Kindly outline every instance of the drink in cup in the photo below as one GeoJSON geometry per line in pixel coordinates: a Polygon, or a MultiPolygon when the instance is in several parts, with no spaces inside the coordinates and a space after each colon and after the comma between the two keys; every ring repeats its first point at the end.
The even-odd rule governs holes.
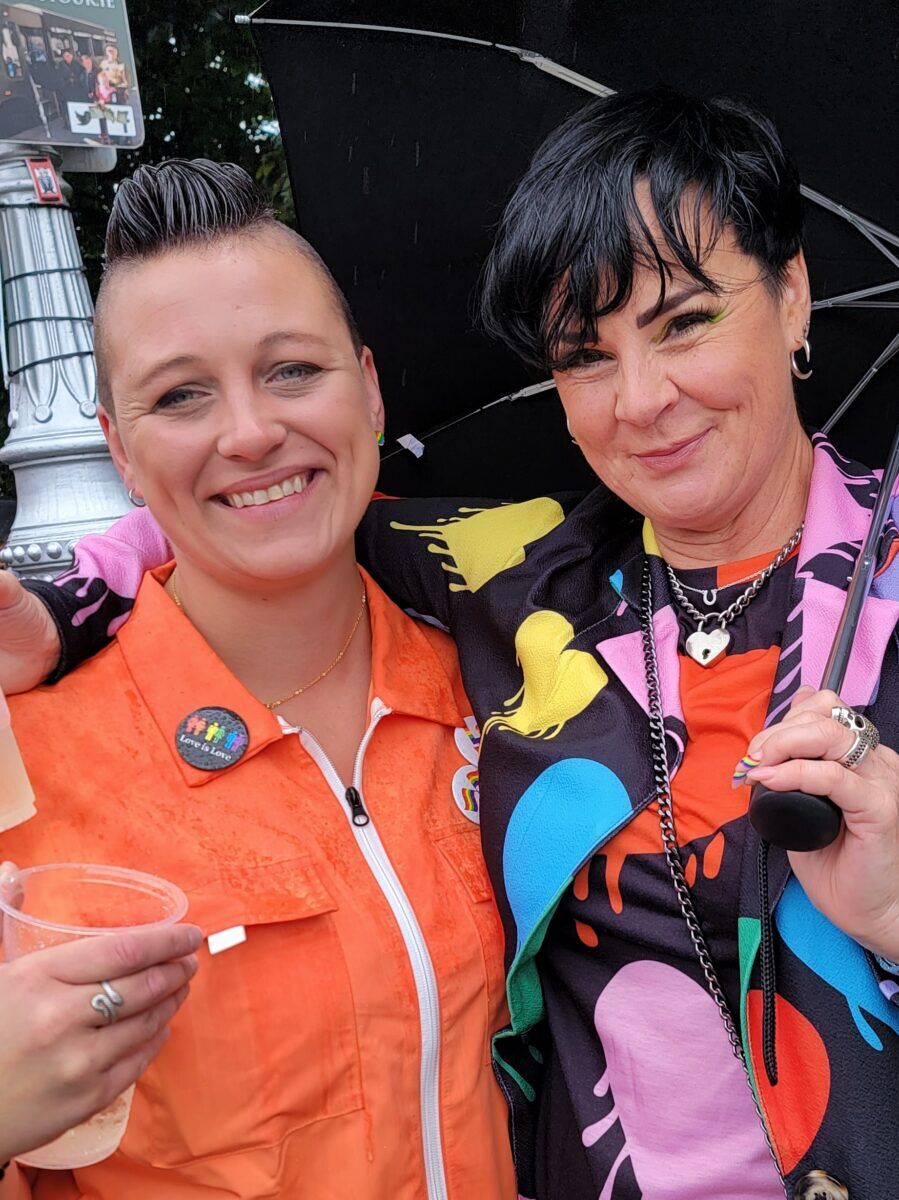
{"type": "Polygon", "coordinates": [[[13,828],[36,814],[33,792],[12,730],[9,710],[4,695],[0,692],[0,784],[0,832],[13,828]]]}
{"type": "MultiPolygon", "coordinates": [[[[85,864],[55,864],[24,869],[18,873],[13,887],[0,901],[3,923],[3,955],[8,960],[71,940],[175,923],[184,917],[189,903],[180,888],[158,877],[125,868],[85,864]]],[[[133,1085],[107,1107],[50,1143],[17,1158],[24,1165],[46,1169],[70,1169],[88,1166],[109,1157],[117,1149],[126,1128],[134,1089],[133,1085]]]]}

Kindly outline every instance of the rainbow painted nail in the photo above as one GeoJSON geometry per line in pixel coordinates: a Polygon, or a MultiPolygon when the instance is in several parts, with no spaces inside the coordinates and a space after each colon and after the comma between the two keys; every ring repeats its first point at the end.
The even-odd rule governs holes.
{"type": "Polygon", "coordinates": [[[740,787],[747,775],[752,769],[760,765],[761,760],[747,754],[742,757],[737,764],[734,770],[732,778],[732,788],[740,787]]]}

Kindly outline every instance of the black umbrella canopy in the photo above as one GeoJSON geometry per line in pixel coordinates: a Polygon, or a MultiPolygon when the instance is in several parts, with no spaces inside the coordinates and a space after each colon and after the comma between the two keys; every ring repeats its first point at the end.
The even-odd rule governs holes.
{"type": "MultiPolygon", "coordinates": [[[[475,328],[472,298],[502,205],[542,137],[599,90],[627,91],[660,82],[697,94],[740,94],[771,112],[796,159],[805,185],[867,221],[862,229],[819,203],[808,203],[808,252],[816,310],[812,325],[815,376],[798,386],[803,413],[819,427],[886,352],[899,332],[896,309],[875,306],[899,302],[899,195],[895,135],[897,9],[893,0],[873,0],[855,12],[826,0],[748,0],[737,7],[696,0],[685,6],[657,0],[474,2],[411,5],[393,0],[271,0],[253,15],[253,28],[277,106],[302,231],[320,250],[345,290],[378,363],[389,414],[387,454],[407,432],[426,442],[422,459],[403,449],[385,462],[381,486],[405,494],[485,494],[518,497],[585,486],[592,478],[567,437],[554,391],[498,405],[465,421],[457,419],[537,380],[475,328]],[[825,302],[896,281],[898,290],[865,294],[831,307],[825,302]],[[430,430],[459,421],[429,438],[430,430]]],[[[899,356],[872,375],[851,410],[833,429],[839,447],[873,465],[882,464],[898,414],[899,356]]]]}

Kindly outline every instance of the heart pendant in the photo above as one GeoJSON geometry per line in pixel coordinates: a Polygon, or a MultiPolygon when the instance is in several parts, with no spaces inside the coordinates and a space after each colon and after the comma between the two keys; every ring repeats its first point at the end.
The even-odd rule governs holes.
{"type": "Polygon", "coordinates": [[[732,639],[725,629],[718,627],[707,633],[703,631],[697,631],[688,636],[686,640],[686,649],[691,658],[703,667],[710,667],[726,653],[732,639]]]}

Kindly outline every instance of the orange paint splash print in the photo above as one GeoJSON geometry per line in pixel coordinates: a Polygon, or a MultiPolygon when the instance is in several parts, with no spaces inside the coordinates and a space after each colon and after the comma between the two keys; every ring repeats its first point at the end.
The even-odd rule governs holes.
{"type": "MultiPolygon", "coordinates": [[[[687,658],[681,658],[680,692],[689,738],[681,766],[672,782],[673,805],[678,844],[682,847],[706,838],[710,839],[684,866],[691,887],[701,878],[714,879],[720,874],[727,850],[727,825],[745,814],[748,802],[747,790],[731,788],[733,764],[743,754],[751,737],[762,728],[779,655],[778,646],[723,658],[711,671],[687,658]]],[[[657,804],[652,802],[604,848],[606,886],[612,911],[621,915],[627,894],[622,894],[621,875],[629,855],[658,855],[662,850],[657,804]]]]}
{"type": "MultiPolygon", "coordinates": [[[[590,863],[588,860],[577,873],[573,881],[573,894],[576,900],[583,902],[589,897],[589,879],[590,863]]],[[[592,949],[597,947],[599,940],[597,933],[591,926],[579,920],[575,920],[575,929],[578,937],[582,944],[592,949]]]]}
{"type": "Polygon", "coordinates": [[[574,879],[573,884],[573,890],[575,898],[580,901],[586,900],[589,893],[589,877],[590,863],[586,862],[580,869],[574,879]]]}
{"type": "Polygon", "coordinates": [[[575,922],[576,931],[581,942],[589,948],[596,948],[599,942],[598,935],[592,927],[580,921],[575,922]]]}

